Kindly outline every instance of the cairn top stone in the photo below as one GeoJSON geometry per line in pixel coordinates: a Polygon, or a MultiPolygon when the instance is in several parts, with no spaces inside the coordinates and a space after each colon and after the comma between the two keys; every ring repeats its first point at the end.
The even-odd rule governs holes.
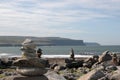
{"type": "Polygon", "coordinates": [[[21,51],[22,49],[22,57],[27,57],[25,58],[32,57],[36,57],[36,49],[35,51],[36,46],[34,42],[35,41],[33,41],[30,39],[26,39],[22,44],[21,51]]]}
{"type": "Polygon", "coordinates": [[[71,57],[74,61],[75,56],[74,58],[74,51],[72,47],[70,53],[70,59],[71,57]]]}
{"type": "Polygon", "coordinates": [[[27,40],[23,41],[22,46],[26,49],[30,49],[28,48],[32,49],[35,49],[36,47],[35,43],[33,43],[35,42],[30,39],[25,39],[27,40]]]}

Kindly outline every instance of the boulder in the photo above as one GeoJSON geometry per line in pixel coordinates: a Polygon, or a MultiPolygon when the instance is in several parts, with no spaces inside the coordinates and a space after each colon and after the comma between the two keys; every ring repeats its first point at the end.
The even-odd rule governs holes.
{"type": "Polygon", "coordinates": [[[19,67],[15,70],[20,74],[26,76],[39,76],[45,74],[47,71],[47,69],[43,68],[37,68],[33,67],[35,68],[31,67],[32,68],[28,67],[20,67],[19,69],[19,67]]]}
{"type": "Polygon", "coordinates": [[[83,67],[83,60],[74,60],[74,61],[70,59],[66,59],[65,61],[67,69],[68,68],[74,68],[83,67]]]}
{"type": "Polygon", "coordinates": [[[98,80],[100,78],[104,77],[106,75],[99,69],[95,69],[82,76],[77,80],[98,80]]]}
{"type": "Polygon", "coordinates": [[[38,58],[22,58],[20,59],[19,59],[13,62],[14,67],[15,66],[24,67],[41,67],[41,68],[46,66],[46,60],[38,58]]]}
{"type": "Polygon", "coordinates": [[[67,80],[62,76],[53,71],[48,71],[45,75],[48,79],[49,80],[67,80]]]}
{"type": "Polygon", "coordinates": [[[120,80],[120,69],[117,70],[113,72],[112,73],[109,79],[112,80],[120,80]]]}
{"type": "Polygon", "coordinates": [[[103,52],[101,56],[99,58],[99,62],[104,62],[105,61],[112,60],[112,57],[109,53],[109,51],[104,51],[106,52],[103,52]]]}
{"type": "Polygon", "coordinates": [[[1,80],[49,80],[46,76],[42,75],[43,76],[39,76],[31,77],[19,75],[14,75],[16,76],[11,76],[3,78],[0,79],[1,80]]]}
{"type": "Polygon", "coordinates": [[[37,76],[27,76],[17,75],[5,77],[4,78],[0,78],[0,80],[67,80],[62,76],[60,75],[55,72],[51,71],[48,71],[45,75],[37,76]]]}

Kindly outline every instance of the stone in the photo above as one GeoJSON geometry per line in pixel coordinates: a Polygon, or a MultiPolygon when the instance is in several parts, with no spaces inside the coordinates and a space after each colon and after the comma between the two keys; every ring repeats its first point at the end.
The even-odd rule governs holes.
{"type": "Polygon", "coordinates": [[[70,53],[70,58],[73,60],[75,60],[74,53],[74,51],[72,47],[70,53]]]}
{"type": "Polygon", "coordinates": [[[117,54],[114,53],[112,56],[112,61],[111,59],[112,64],[117,66],[118,65],[118,61],[117,54]]]}
{"type": "Polygon", "coordinates": [[[100,78],[104,77],[105,75],[100,69],[96,70],[98,69],[95,69],[91,71],[86,74],[85,74],[78,79],[79,80],[98,80],[100,78]]]}
{"type": "Polygon", "coordinates": [[[22,49],[22,57],[28,58],[31,57],[36,57],[36,49],[35,51],[36,46],[32,40],[30,39],[26,39],[22,44],[21,51],[22,49]]]}
{"type": "Polygon", "coordinates": [[[3,78],[0,79],[1,80],[49,80],[46,76],[42,75],[43,76],[36,76],[32,77],[34,76],[31,77],[19,75],[14,75],[16,76],[11,76],[3,78]]]}
{"type": "Polygon", "coordinates": [[[48,79],[49,80],[67,80],[62,76],[53,71],[48,71],[45,75],[48,79]]]}
{"type": "Polygon", "coordinates": [[[79,61],[73,61],[69,63],[66,63],[66,67],[69,68],[76,68],[84,66],[83,65],[83,61],[81,60],[79,61]]]}
{"type": "Polygon", "coordinates": [[[15,66],[24,67],[37,67],[42,68],[46,66],[46,61],[44,59],[34,58],[23,58],[19,59],[13,62],[14,67],[15,66]]]}
{"type": "Polygon", "coordinates": [[[112,60],[112,56],[108,53],[111,51],[106,51],[104,52],[103,52],[101,56],[99,58],[99,62],[104,62],[105,61],[112,60]]]}
{"type": "Polygon", "coordinates": [[[20,75],[10,76],[4,78],[0,78],[0,80],[66,80],[64,77],[52,71],[48,71],[45,75],[37,76],[24,76],[20,75]]]}
{"type": "Polygon", "coordinates": [[[113,65],[109,66],[108,67],[107,65],[106,70],[110,71],[108,70],[113,71],[117,70],[117,67],[113,65]]]}
{"type": "Polygon", "coordinates": [[[120,67],[116,67],[119,69],[111,73],[111,76],[108,78],[111,80],[120,80],[120,67]]]}
{"type": "Polygon", "coordinates": [[[35,42],[30,39],[26,39],[22,44],[25,50],[26,49],[35,49],[36,47],[37,46],[33,43],[35,42]]]}
{"type": "Polygon", "coordinates": [[[19,67],[15,70],[20,74],[26,76],[39,76],[44,74],[48,71],[44,68],[39,68],[35,67],[37,68],[29,67],[20,67],[19,69],[19,67]]]}

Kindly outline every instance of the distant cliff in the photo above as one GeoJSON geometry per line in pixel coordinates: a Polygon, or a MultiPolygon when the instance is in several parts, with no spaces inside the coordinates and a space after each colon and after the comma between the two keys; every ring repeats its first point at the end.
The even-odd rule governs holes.
{"type": "Polygon", "coordinates": [[[34,40],[37,45],[42,46],[75,46],[76,45],[81,46],[85,46],[85,42],[84,44],[83,40],[75,40],[66,38],[54,37],[38,37],[24,36],[0,36],[0,46],[21,46],[21,43],[27,38],[34,40]]]}
{"type": "Polygon", "coordinates": [[[91,42],[84,42],[86,46],[100,46],[100,44],[99,43],[91,42]]]}

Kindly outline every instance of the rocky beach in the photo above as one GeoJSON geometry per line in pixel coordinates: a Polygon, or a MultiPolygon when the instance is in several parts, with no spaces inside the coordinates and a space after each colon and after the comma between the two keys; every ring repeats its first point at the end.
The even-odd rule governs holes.
{"type": "Polygon", "coordinates": [[[8,59],[2,58],[0,60],[0,80],[120,80],[120,58],[119,54],[116,54],[108,50],[103,52],[101,55],[94,55],[90,57],[75,57],[74,51],[72,48],[68,58],[56,57],[58,58],[45,58],[41,56],[42,54],[41,50],[39,51],[37,51],[37,57],[36,55],[36,51],[35,49],[36,47],[33,41],[28,39],[22,43],[22,45],[21,49],[22,53],[21,57],[12,57],[8,59]]]}

